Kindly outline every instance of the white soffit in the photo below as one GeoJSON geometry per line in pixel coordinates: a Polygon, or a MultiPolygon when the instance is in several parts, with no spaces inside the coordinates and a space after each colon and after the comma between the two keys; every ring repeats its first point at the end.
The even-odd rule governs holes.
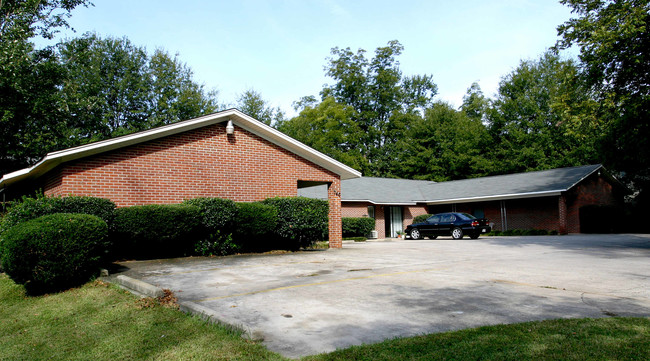
{"type": "Polygon", "coordinates": [[[267,125],[260,122],[236,109],[228,110],[144,131],[63,150],[49,153],[40,161],[32,167],[23,169],[4,175],[0,181],[0,188],[27,178],[35,178],[45,173],[62,163],[117,149],[184,132],[226,121],[231,119],[235,125],[247,130],[318,165],[339,175],[342,180],[360,177],[361,173],[326,155],[315,150],[267,125]]]}

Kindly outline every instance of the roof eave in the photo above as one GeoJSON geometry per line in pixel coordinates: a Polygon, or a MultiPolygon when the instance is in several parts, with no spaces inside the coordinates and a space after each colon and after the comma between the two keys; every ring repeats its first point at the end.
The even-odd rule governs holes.
{"type": "Polygon", "coordinates": [[[562,194],[565,190],[556,190],[537,192],[518,193],[486,196],[471,197],[450,199],[437,200],[433,200],[423,201],[429,205],[443,204],[458,203],[466,203],[475,202],[490,201],[505,200],[514,199],[531,198],[553,196],[558,196],[562,194]]]}
{"type": "Polygon", "coordinates": [[[418,203],[414,202],[387,202],[377,201],[366,199],[341,199],[342,202],[349,202],[366,203],[370,203],[374,205],[396,205],[394,206],[401,205],[415,205],[418,203]]]}
{"type": "Polygon", "coordinates": [[[236,109],[228,110],[144,131],[63,150],[49,153],[40,161],[32,167],[23,169],[4,175],[0,180],[0,189],[28,178],[36,178],[51,170],[62,163],[110,151],[148,141],[149,141],[233,119],[234,124],[311,161],[316,164],[339,175],[342,180],[361,177],[361,173],[326,155],[317,151],[265,124],[260,122],[236,109]]]}

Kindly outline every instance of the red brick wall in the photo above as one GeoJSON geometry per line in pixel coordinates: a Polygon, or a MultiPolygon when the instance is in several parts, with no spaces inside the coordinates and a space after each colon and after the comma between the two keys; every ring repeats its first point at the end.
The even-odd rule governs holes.
{"type": "MultiPolygon", "coordinates": [[[[507,219],[507,229],[531,229],[558,230],[558,197],[539,197],[535,198],[527,198],[521,199],[505,200],[506,213],[507,219]]],[[[505,230],[502,223],[501,210],[501,201],[491,201],[487,202],[479,202],[439,205],[429,207],[429,213],[438,213],[455,211],[473,214],[479,209],[483,211],[484,215],[493,225],[493,229],[501,231],[505,230]]]]}
{"type": "Polygon", "coordinates": [[[373,204],[366,202],[342,202],[342,217],[367,217],[368,215],[367,207],[373,204]]]}
{"type": "Polygon", "coordinates": [[[586,205],[598,205],[623,206],[623,195],[618,192],[610,183],[601,176],[594,174],[581,182],[579,185],[567,193],[567,221],[569,233],[580,233],[580,223],[579,216],[580,208],[586,205]]]}
{"type": "Polygon", "coordinates": [[[331,182],[328,192],[330,207],[330,234],[331,246],[340,246],[341,236],[340,180],[339,176],[237,126],[234,135],[226,135],[224,123],[209,126],[66,163],[50,173],[44,181],[44,193],[48,195],[86,195],[112,199],[118,206],[180,203],[185,199],[199,197],[217,197],[241,201],[256,201],[275,196],[296,196],[298,180],[331,182]]]}
{"type": "MultiPolygon", "coordinates": [[[[559,232],[580,233],[580,208],[586,205],[602,205],[623,206],[623,195],[604,178],[595,174],[583,181],[564,195],[566,207],[562,206],[561,197],[557,196],[505,200],[507,220],[507,229],[531,229],[554,230],[559,232]],[[560,211],[566,212],[566,223],[561,222],[560,211]]],[[[486,218],[492,223],[495,230],[504,230],[501,217],[501,205],[499,200],[491,202],[483,202],[437,205],[429,207],[429,213],[438,213],[454,211],[474,214],[475,209],[482,209],[486,218]]]]}
{"type": "Polygon", "coordinates": [[[429,213],[428,212],[427,206],[423,204],[419,205],[409,206],[403,206],[403,225],[404,223],[403,230],[407,226],[413,223],[413,219],[417,216],[429,213]]]}

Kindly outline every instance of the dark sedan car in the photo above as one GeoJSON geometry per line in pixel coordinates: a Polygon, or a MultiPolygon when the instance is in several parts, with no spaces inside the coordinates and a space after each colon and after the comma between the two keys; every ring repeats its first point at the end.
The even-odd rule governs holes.
{"type": "Polygon", "coordinates": [[[461,239],[464,235],[468,235],[471,239],[477,239],[483,233],[491,232],[491,228],[486,218],[478,219],[470,214],[453,212],[455,213],[446,213],[436,214],[428,218],[425,222],[413,224],[407,226],[405,233],[415,240],[420,239],[425,236],[434,239],[438,236],[447,236],[451,235],[454,239],[461,239]]]}

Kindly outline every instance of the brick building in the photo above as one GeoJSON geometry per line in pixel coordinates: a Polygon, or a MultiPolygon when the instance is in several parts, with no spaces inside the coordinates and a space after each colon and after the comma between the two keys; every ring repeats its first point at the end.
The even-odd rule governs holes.
{"type": "Polygon", "coordinates": [[[181,203],[184,199],[200,197],[216,197],[242,201],[257,201],[276,196],[296,196],[300,187],[320,185],[326,188],[329,205],[329,234],[331,247],[341,247],[341,217],[340,180],[361,177],[359,172],[236,110],[233,109],[129,135],[50,153],[34,166],[5,175],[0,181],[0,190],[4,202],[41,189],[47,196],[86,195],[111,199],[119,206],[181,203]]]}
{"type": "MultiPolygon", "coordinates": [[[[512,229],[531,229],[554,230],[560,233],[580,233],[585,219],[581,215],[584,206],[622,206],[627,189],[607,172],[601,165],[584,166],[444,182],[439,183],[427,181],[364,177],[342,181],[342,217],[374,217],[376,221],[376,230],[379,238],[395,237],[398,231],[404,230],[416,215],[454,211],[470,213],[480,218],[488,218],[493,225],[493,229],[502,231],[512,229]]],[[[322,187],[300,189],[302,195],[323,198],[327,198],[322,187]]]]}

